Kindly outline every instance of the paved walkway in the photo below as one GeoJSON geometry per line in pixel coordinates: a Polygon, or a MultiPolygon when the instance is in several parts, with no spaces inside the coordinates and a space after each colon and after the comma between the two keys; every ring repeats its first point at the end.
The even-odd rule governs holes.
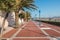
{"type": "Polygon", "coordinates": [[[42,23],[39,27],[38,22],[30,21],[18,29],[14,29],[10,31],[3,35],[4,40],[5,39],[14,40],[58,40],[60,37],[60,28],[59,30],[60,27],[55,26],[44,23],[42,23]]]}

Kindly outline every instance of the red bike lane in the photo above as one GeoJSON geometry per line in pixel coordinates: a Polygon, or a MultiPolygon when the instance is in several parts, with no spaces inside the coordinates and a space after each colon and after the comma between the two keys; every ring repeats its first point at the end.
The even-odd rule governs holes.
{"type": "MultiPolygon", "coordinates": [[[[39,27],[46,33],[51,37],[54,38],[59,38],[60,40],[60,26],[53,25],[46,23],[41,22],[39,27]]],[[[34,22],[37,24],[39,22],[34,22]]]]}
{"type": "MultiPolygon", "coordinates": [[[[40,23],[43,24],[42,26],[41,25],[40,26],[37,26],[36,22],[30,21],[28,23],[27,22],[25,26],[21,26],[22,28],[20,28],[16,30],[16,29],[14,29],[4,35],[3,35],[4,38],[11,38],[12,40],[49,40],[55,37],[60,37],[59,27],[44,23],[40,23]],[[12,36],[15,35],[12,39],[12,36]],[[46,34],[48,34],[47,36],[46,34]],[[42,31],[43,30],[43,31],[42,31]],[[19,32],[18,32],[19,31],[19,32]],[[17,32],[18,32],[18,33],[17,32]],[[17,34],[16,33],[17,33],[17,34]],[[15,34],[16,34],[16,35],[15,34]]],[[[55,39],[52,39],[55,40],[55,39]]]]}
{"type": "Polygon", "coordinates": [[[16,36],[16,37],[12,39],[14,40],[49,40],[49,38],[47,38],[47,37],[36,25],[31,21],[23,28],[22,29],[16,36]],[[45,37],[45,38],[44,39],[44,37],[45,37]]]}

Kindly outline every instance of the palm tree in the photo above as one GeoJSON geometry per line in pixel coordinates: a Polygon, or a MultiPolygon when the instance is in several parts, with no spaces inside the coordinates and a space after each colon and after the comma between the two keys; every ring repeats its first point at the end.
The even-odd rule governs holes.
{"type": "MultiPolygon", "coordinates": [[[[0,37],[1,38],[3,33],[5,22],[5,21],[7,18],[11,10],[12,5],[9,3],[9,0],[8,1],[6,0],[0,0],[0,10],[3,12],[3,11],[6,12],[6,16],[5,14],[4,19],[2,25],[1,33],[0,37]]],[[[4,14],[5,13],[3,13],[3,14],[4,14]]],[[[2,39],[0,39],[0,40],[1,40],[2,39]]]]}
{"type": "MultiPolygon", "coordinates": [[[[15,18],[16,26],[14,27],[18,27],[19,26],[18,22],[17,22],[19,18],[18,19],[18,14],[20,10],[25,10],[25,8],[30,9],[28,10],[33,9],[35,9],[36,8],[34,4],[33,5],[34,0],[0,0],[0,10],[7,12],[6,13],[6,15],[4,19],[2,27],[4,28],[5,20],[5,18],[6,20],[10,11],[11,13],[11,10],[15,12],[15,18]]],[[[3,32],[3,29],[2,30],[3,32]]]]}
{"type": "Polygon", "coordinates": [[[26,11],[25,16],[26,21],[28,22],[28,21],[31,17],[31,16],[30,12],[26,11]]]}
{"type": "Polygon", "coordinates": [[[23,12],[22,11],[19,15],[19,24],[22,24],[24,20],[25,16],[25,13],[23,12]]]}
{"type": "Polygon", "coordinates": [[[7,18],[12,9],[12,4],[9,3],[13,1],[11,0],[12,1],[8,0],[0,0],[0,6],[1,4],[0,9],[1,11],[5,11],[6,13],[6,14],[3,21],[2,26],[3,28],[5,24],[5,21],[7,18]]]}
{"type": "Polygon", "coordinates": [[[15,17],[16,19],[15,18],[16,26],[15,27],[18,27],[19,25],[18,22],[17,22],[19,18],[18,18],[18,13],[20,10],[25,10],[25,8],[30,10],[30,9],[36,9],[36,6],[33,4],[34,0],[20,0],[20,1],[19,0],[16,0],[16,5],[14,6],[16,8],[16,11],[15,11],[15,17]],[[15,6],[16,6],[16,7],[15,6]]]}
{"type": "MultiPolygon", "coordinates": [[[[0,5],[1,3],[0,8],[0,10],[3,10],[8,13],[5,15],[9,15],[8,14],[12,9],[15,13],[15,16],[16,20],[15,18],[16,22],[16,26],[18,26],[18,21],[17,23],[18,19],[18,14],[20,10],[26,10],[23,8],[31,9],[29,8],[35,9],[36,8],[34,4],[33,5],[34,0],[0,0],[0,5]]],[[[6,17],[5,18],[6,20],[6,17]]]]}
{"type": "Polygon", "coordinates": [[[20,7],[19,11],[20,10],[25,10],[25,8],[30,10],[33,9],[34,9],[35,11],[36,7],[34,4],[34,0],[22,0],[21,3],[21,5],[19,5],[20,7]]]}
{"type": "MultiPolygon", "coordinates": [[[[7,10],[7,6],[3,3],[6,3],[2,0],[0,0],[0,6],[1,4],[0,9],[2,11],[6,11],[7,10]]],[[[2,35],[3,30],[5,23],[5,19],[6,19],[8,14],[7,13],[3,21],[2,26],[0,38],[3,36],[2,35]]],[[[2,39],[0,39],[0,40],[1,40],[2,39]]]]}
{"type": "Polygon", "coordinates": [[[22,20],[25,16],[24,13],[20,13],[19,16],[22,20]]]}
{"type": "MultiPolygon", "coordinates": [[[[21,0],[21,5],[20,3],[19,8],[20,6],[19,11],[22,10],[24,11],[27,9],[31,10],[32,9],[36,10],[37,7],[34,5],[34,0],[21,0]]],[[[27,18],[27,14],[30,14],[28,13],[24,16],[27,18]]],[[[27,21],[29,20],[25,20],[27,21]]],[[[27,12],[25,12],[25,13],[26,13],[27,12]]]]}
{"type": "MultiPolygon", "coordinates": [[[[3,23],[4,24],[5,20],[7,17],[10,11],[13,10],[15,13],[15,17],[16,27],[18,27],[18,25],[19,25],[17,21],[18,21],[18,14],[20,10],[25,10],[25,8],[30,9],[36,9],[36,6],[33,4],[34,0],[0,0],[0,5],[1,3],[0,8],[0,10],[5,10],[3,11],[7,12],[3,23]]],[[[4,27],[4,25],[2,26],[4,27]]]]}
{"type": "Polygon", "coordinates": [[[24,10],[28,9],[31,10],[32,9],[36,9],[36,6],[33,4],[34,0],[15,0],[15,2],[13,2],[13,3],[9,1],[10,3],[10,5],[11,3],[13,7],[11,8],[14,10],[15,14],[15,23],[16,21],[15,25],[17,26],[14,27],[18,27],[19,26],[18,21],[19,20],[18,15],[20,10],[24,10]],[[25,8],[26,8],[27,9],[25,9],[25,8]]]}

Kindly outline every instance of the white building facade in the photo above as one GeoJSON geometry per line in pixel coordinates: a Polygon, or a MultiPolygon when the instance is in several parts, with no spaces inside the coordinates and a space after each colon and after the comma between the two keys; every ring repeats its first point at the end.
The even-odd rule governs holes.
{"type": "MultiPolygon", "coordinates": [[[[8,17],[5,21],[5,26],[3,27],[7,28],[8,26],[13,27],[15,24],[15,12],[10,12],[12,13],[9,13],[8,17]]],[[[0,27],[2,27],[2,25],[4,18],[5,14],[3,14],[0,10],[0,27]]],[[[24,20],[19,18],[19,24],[25,23],[24,22],[24,20]]]]}

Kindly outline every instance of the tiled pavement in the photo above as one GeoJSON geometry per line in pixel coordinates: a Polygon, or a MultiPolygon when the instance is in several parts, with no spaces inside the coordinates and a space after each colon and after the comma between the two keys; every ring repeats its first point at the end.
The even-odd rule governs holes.
{"type": "Polygon", "coordinates": [[[42,22],[43,25],[42,26],[38,26],[37,23],[38,22],[34,22],[30,21],[29,22],[25,24],[25,25],[18,29],[14,29],[3,35],[3,38],[6,38],[4,39],[8,38],[10,40],[59,40],[56,38],[60,38],[60,28],[59,30],[60,27],[58,27],[51,25],[43,23],[42,22]],[[50,28],[50,26],[51,26],[51,27],[50,28]]]}

